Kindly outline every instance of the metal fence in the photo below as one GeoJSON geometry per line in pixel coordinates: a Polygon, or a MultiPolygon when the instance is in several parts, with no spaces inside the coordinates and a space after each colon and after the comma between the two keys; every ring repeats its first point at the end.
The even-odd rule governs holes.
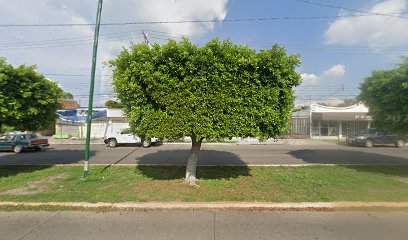
{"type": "Polygon", "coordinates": [[[310,119],[308,118],[292,118],[291,121],[291,127],[289,133],[289,137],[294,138],[309,138],[310,136],[310,119]]]}

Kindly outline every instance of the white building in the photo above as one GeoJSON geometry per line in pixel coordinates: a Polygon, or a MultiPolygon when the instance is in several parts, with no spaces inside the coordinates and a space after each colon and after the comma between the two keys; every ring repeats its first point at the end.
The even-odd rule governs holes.
{"type": "Polygon", "coordinates": [[[368,115],[368,108],[362,104],[357,104],[352,106],[346,107],[332,107],[324,106],[317,104],[311,104],[310,109],[311,129],[310,134],[311,138],[331,138],[335,139],[344,138],[348,135],[354,134],[360,132],[365,129],[370,128],[371,124],[371,119],[368,115]]]}

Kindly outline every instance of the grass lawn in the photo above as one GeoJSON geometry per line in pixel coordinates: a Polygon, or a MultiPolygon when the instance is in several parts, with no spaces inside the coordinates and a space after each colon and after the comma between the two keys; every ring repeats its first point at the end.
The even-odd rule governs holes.
{"type": "Polygon", "coordinates": [[[63,202],[67,201],[88,202],[199,202],[236,201],[280,202],[349,201],[408,201],[408,166],[315,166],[293,167],[204,167],[198,168],[199,186],[189,186],[183,183],[185,167],[160,167],[144,166],[132,167],[118,166],[106,168],[102,166],[95,166],[91,168],[91,173],[86,180],[81,180],[82,168],[75,166],[54,167],[0,166],[0,201],[24,201],[45,202],[52,201],[63,202]]]}

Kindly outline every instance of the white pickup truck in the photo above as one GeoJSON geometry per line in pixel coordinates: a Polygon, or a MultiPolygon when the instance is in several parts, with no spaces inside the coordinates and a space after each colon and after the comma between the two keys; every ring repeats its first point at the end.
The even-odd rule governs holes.
{"type": "Polygon", "coordinates": [[[104,137],[104,143],[108,145],[109,147],[114,148],[115,148],[121,144],[133,144],[142,143],[143,148],[147,148],[152,146],[152,144],[154,144],[159,140],[156,138],[152,138],[148,140],[144,140],[143,143],[141,138],[126,131],[129,127],[129,123],[114,123],[110,122],[107,128],[106,133],[104,137]]]}

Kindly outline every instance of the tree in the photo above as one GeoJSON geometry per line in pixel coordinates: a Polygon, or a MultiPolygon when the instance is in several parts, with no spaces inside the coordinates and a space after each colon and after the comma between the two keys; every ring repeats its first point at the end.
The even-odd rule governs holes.
{"type": "Polygon", "coordinates": [[[122,108],[122,104],[119,102],[113,100],[109,100],[105,103],[105,107],[109,109],[118,108],[122,108]]]}
{"type": "Polygon", "coordinates": [[[71,93],[63,91],[65,92],[62,93],[62,97],[63,99],[72,100],[74,99],[74,97],[71,93]]]}
{"type": "Polygon", "coordinates": [[[354,98],[355,99],[343,99],[343,103],[333,104],[327,103],[329,102],[324,102],[318,103],[319,105],[331,107],[347,107],[352,106],[359,103],[359,100],[358,100],[354,98]]]}
{"type": "Polygon", "coordinates": [[[185,38],[182,42],[169,41],[166,45],[155,44],[150,48],[145,44],[132,45],[129,49],[124,49],[115,60],[110,61],[110,65],[114,68],[114,87],[127,115],[132,131],[143,138],[158,137],[163,139],[168,138],[181,138],[185,136],[191,136],[192,145],[186,171],[186,183],[195,184],[196,178],[196,167],[201,146],[203,139],[241,137],[258,137],[263,140],[269,138],[283,135],[288,125],[294,103],[294,96],[293,87],[300,84],[300,77],[294,70],[300,63],[298,55],[288,56],[283,48],[277,45],[268,50],[257,52],[245,46],[236,46],[229,40],[221,42],[217,39],[211,41],[201,48],[192,44],[185,38]]]}
{"type": "Polygon", "coordinates": [[[360,88],[361,92],[358,98],[369,108],[369,114],[372,116],[374,124],[377,128],[386,131],[404,134],[408,134],[408,57],[403,58],[403,63],[399,64],[397,68],[389,70],[377,70],[372,72],[371,76],[367,77],[361,85],[360,88]]]}
{"type": "Polygon", "coordinates": [[[49,81],[42,75],[36,72],[35,66],[31,66],[27,67],[23,65],[15,68],[4,59],[0,57],[0,132],[3,125],[19,130],[28,130],[32,131],[41,130],[48,128],[56,116],[56,111],[59,107],[57,99],[61,97],[63,92],[56,83],[49,81]]]}
{"type": "Polygon", "coordinates": [[[351,99],[346,99],[342,100],[345,102],[342,103],[338,103],[340,104],[335,105],[335,107],[349,107],[357,104],[360,102],[355,98],[351,99]]]}

